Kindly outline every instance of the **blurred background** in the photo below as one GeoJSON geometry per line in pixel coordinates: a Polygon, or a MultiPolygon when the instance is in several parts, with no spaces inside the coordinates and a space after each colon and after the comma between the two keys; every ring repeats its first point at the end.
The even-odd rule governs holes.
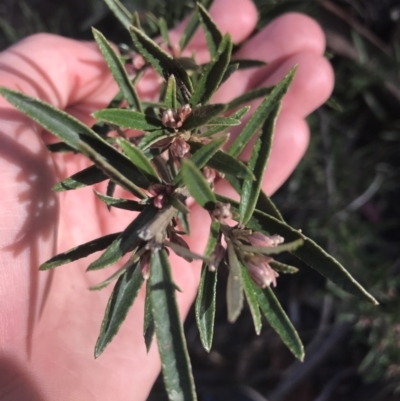
{"type": "MultiPolygon", "coordinates": [[[[343,263],[382,304],[378,307],[371,307],[344,293],[306,266],[300,266],[300,273],[280,278],[277,294],[306,346],[306,357],[303,363],[296,362],[277,335],[266,325],[260,336],[255,336],[250,313],[244,313],[234,325],[227,323],[223,287],[220,292],[213,350],[208,354],[201,347],[193,312],[188,316],[185,326],[200,401],[282,401],[286,400],[307,401],[352,400],[375,401],[400,400],[400,94],[400,0],[255,0],[260,16],[258,30],[276,16],[288,11],[301,11],[317,19],[325,30],[328,45],[326,55],[334,66],[336,77],[335,92],[328,102],[308,118],[312,133],[311,144],[305,157],[291,177],[273,198],[287,221],[315,240],[343,263]]],[[[0,0],[0,50],[28,35],[38,32],[51,32],[78,39],[91,40],[90,26],[94,26],[116,43],[130,42],[127,34],[101,0],[65,0],[61,3],[50,0],[0,0]]],[[[166,19],[170,28],[195,8],[192,0],[124,0],[125,7],[143,16],[146,11],[166,19]]],[[[167,400],[160,378],[156,383],[148,401],[167,400]]],[[[146,27],[153,36],[158,33],[155,24],[146,27]]],[[[222,277],[218,285],[226,286],[222,277]]],[[[285,262],[291,264],[290,255],[285,262]]]]}

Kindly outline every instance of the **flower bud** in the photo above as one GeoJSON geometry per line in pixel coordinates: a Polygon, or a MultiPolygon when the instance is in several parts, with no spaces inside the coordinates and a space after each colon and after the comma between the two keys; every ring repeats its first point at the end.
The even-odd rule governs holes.
{"type": "Polygon", "coordinates": [[[221,243],[218,243],[216,247],[210,257],[210,262],[208,266],[208,270],[214,272],[224,258],[226,250],[225,249],[222,245],[221,243]]]}
{"type": "Polygon", "coordinates": [[[180,106],[177,111],[177,115],[180,121],[183,123],[190,114],[191,114],[192,110],[189,104],[185,104],[185,105],[180,106]]]}
{"type": "Polygon", "coordinates": [[[150,252],[145,252],[142,256],[140,262],[140,268],[143,279],[146,280],[149,278],[150,274],[150,264],[151,252],[149,251],[150,252]]]}
{"type": "Polygon", "coordinates": [[[278,245],[284,242],[284,238],[280,236],[275,234],[275,235],[268,236],[263,234],[259,232],[253,232],[249,237],[248,235],[247,239],[251,244],[253,246],[269,247],[273,247],[278,245]]]}
{"type": "Polygon", "coordinates": [[[208,184],[213,184],[217,175],[215,170],[210,168],[206,166],[205,166],[202,171],[205,178],[208,184]]]}
{"type": "Polygon", "coordinates": [[[273,259],[265,255],[254,255],[247,260],[246,265],[250,275],[253,280],[259,287],[264,288],[272,284],[276,288],[276,278],[278,277],[278,273],[273,270],[269,263],[273,259]]]}
{"type": "Polygon", "coordinates": [[[169,128],[171,128],[175,129],[181,126],[182,124],[181,122],[179,126],[178,123],[176,120],[176,115],[172,109],[168,109],[163,111],[161,120],[162,120],[163,125],[169,128]]]}
{"type": "Polygon", "coordinates": [[[232,217],[230,210],[231,205],[229,203],[225,203],[217,202],[214,209],[211,214],[212,218],[213,218],[218,221],[222,221],[224,220],[232,217]]]}
{"type": "Polygon", "coordinates": [[[183,158],[190,150],[190,146],[181,136],[177,136],[173,143],[171,144],[170,149],[172,154],[176,157],[183,158]]]}

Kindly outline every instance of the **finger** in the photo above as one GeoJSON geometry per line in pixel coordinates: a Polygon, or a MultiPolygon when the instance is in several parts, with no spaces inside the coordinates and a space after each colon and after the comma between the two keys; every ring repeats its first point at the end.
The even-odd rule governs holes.
{"type": "MultiPolygon", "coordinates": [[[[307,148],[309,140],[309,129],[307,124],[304,119],[294,114],[287,112],[282,112],[279,117],[276,125],[271,154],[265,172],[262,188],[268,195],[272,195],[286,180],[300,161],[307,148]]],[[[220,194],[238,200],[239,196],[225,180],[221,180],[216,184],[215,191],[220,194]]],[[[251,150],[249,147],[244,151],[243,158],[248,159],[251,150]]]]}

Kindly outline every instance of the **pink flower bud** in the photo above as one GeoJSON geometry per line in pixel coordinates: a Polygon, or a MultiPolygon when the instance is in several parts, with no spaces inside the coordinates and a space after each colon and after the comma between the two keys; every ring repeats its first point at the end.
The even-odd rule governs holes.
{"type": "Polygon", "coordinates": [[[190,150],[190,146],[181,136],[177,136],[174,142],[171,144],[170,149],[172,154],[176,157],[183,158],[190,150]]]}
{"type": "Polygon", "coordinates": [[[202,171],[205,178],[208,184],[213,184],[217,175],[215,170],[210,168],[206,166],[207,167],[204,167],[202,171]]]}
{"type": "Polygon", "coordinates": [[[144,280],[147,280],[149,278],[150,274],[150,262],[151,252],[145,252],[141,258],[140,263],[140,267],[142,276],[144,280]]]}
{"type": "Polygon", "coordinates": [[[177,115],[180,121],[183,123],[190,114],[191,114],[192,110],[189,104],[185,104],[185,105],[180,106],[177,111],[177,115]]]}
{"type": "MultiPolygon", "coordinates": [[[[164,111],[163,111],[161,120],[162,120],[163,125],[169,128],[171,128],[175,129],[179,126],[176,120],[176,115],[172,109],[168,109],[164,111]]],[[[179,125],[180,127],[182,124],[179,125]]]]}
{"type": "Polygon", "coordinates": [[[210,271],[214,272],[219,265],[223,259],[226,251],[224,247],[219,242],[210,257],[210,262],[208,266],[209,271],[210,271]]]}
{"type": "Polygon", "coordinates": [[[213,218],[218,221],[222,221],[224,220],[232,217],[230,210],[231,205],[229,203],[225,203],[217,202],[214,209],[211,214],[212,218],[213,218]]]}
{"type": "Polygon", "coordinates": [[[276,273],[268,263],[273,259],[265,255],[255,255],[247,260],[246,265],[250,275],[253,280],[259,287],[264,288],[272,284],[275,288],[277,283],[276,279],[278,276],[277,271],[276,273]]]}
{"type": "Polygon", "coordinates": [[[284,242],[284,238],[278,235],[275,235],[267,236],[259,232],[255,232],[248,236],[247,238],[249,242],[250,242],[252,246],[271,247],[277,246],[278,245],[284,242]]]}

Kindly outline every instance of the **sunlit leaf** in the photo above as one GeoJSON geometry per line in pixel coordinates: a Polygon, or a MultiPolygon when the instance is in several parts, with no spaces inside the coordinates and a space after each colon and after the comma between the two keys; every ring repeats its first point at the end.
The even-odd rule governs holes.
{"type": "Polygon", "coordinates": [[[96,291],[104,288],[110,284],[112,282],[118,279],[121,275],[125,273],[127,269],[131,267],[133,263],[131,262],[133,261],[129,260],[125,264],[105,280],[97,284],[90,287],[89,289],[92,291],[96,291]]]}
{"type": "Polygon", "coordinates": [[[193,377],[191,371],[191,366],[179,312],[177,305],[175,294],[175,287],[172,280],[168,256],[165,250],[152,253],[149,279],[152,315],[154,319],[155,329],[159,352],[161,358],[162,372],[167,393],[170,400],[191,401],[195,401],[196,397],[193,377]]]}
{"type": "Polygon", "coordinates": [[[108,178],[106,174],[96,166],[93,165],[69,177],[53,186],[52,190],[58,192],[77,189],[95,184],[104,181],[108,178]]]}
{"type": "Polygon", "coordinates": [[[272,141],[276,122],[280,108],[280,101],[270,112],[264,123],[261,131],[254,145],[250,159],[248,163],[249,167],[253,172],[256,179],[254,180],[245,179],[242,186],[241,201],[239,211],[241,217],[240,224],[245,225],[252,215],[256,205],[263,181],[265,170],[272,146],[272,141]]]}
{"type": "Polygon", "coordinates": [[[102,255],[95,261],[90,264],[87,270],[89,271],[101,269],[117,262],[130,250],[132,250],[139,238],[138,231],[156,215],[159,210],[151,205],[145,208],[112,243],[102,255]]]}
{"type": "MultiPolygon", "coordinates": [[[[255,210],[252,216],[245,226],[250,229],[268,234],[277,234],[283,237],[287,243],[299,239],[303,239],[304,243],[301,247],[294,251],[293,254],[302,260],[321,274],[349,293],[354,295],[360,299],[376,305],[378,304],[375,298],[364,289],[340,263],[320,247],[313,241],[297,230],[291,227],[285,223],[271,216],[256,210],[255,210]]],[[[218,201],[225,203],[229,202],[231,205],[231,211],[238,213],[239,203],[219,195],[217,197],[218,201]]]]}
{"type": "Polygon", "coordinates": [[[218,117],[214,118],[207,123],[208,126],[217,125],[228,126],[236,126],[241,124],[240,120],[230,117],[218,117]]]}
{"type": "Polygon", "coordinates": [[[138,96],[135,89],[132,84],[129,78],[125,68],[120,59],[119,55],[115,51],[111,45],[104,36],[98,31],[94,28],[92,28],[93,35],[106,62],[113,76],[129,106],[141,112],[142,110],[141,104],[138,96]]]}
{"type": "Polygon", "coordinates": [[[111,196],[104,195],[99,192],[95,190],[94,191],[94,192],[98,198],[108,206],[126,210],[135,211],[142,211],[146,206],[135,201],[127,199],[111,197],[111,196]]]}
{"type": "Polygon", "coordinates": [[[264,100],[257,109],[239,135],[232,144],[228,152],[231,156],[237,157],[262,125],[269,114],[276,106],[277,103],[281,101],[283,97],[286,93],[294,77],[297,67],[294,67],[273,89],[269,95],[264,100]]]}
{"type": "Polygon", "coordinates": [[[225,36],[220,44],[213,60],[208,64],[203,72],[192,96],[190,100],[191,107],[194,107],[200,104],[204,105],[208,103],[214,93],[215,93],[219,86],[229,63],[232,51],[232,41],[229,35],[225,35],[225,36]]]}
{"type": "Polygon", "coordinates": [[[268,96],[272,91],[274,87],[260,87],[262,88],[257,88],[247,92],[239,96],[232,100],[228,103],[227,110],[230,110],[235,108],[243,104],[252,102],[254,100],[263,97],[268,96]]]}
{"type": "Polygon", "coordinates": [[[175,78],[172,74],[168,80],[165,99],[165,104],[166,108],[169,108],[175,110],[177,109],[177,99],[176,86],[176,82],[175,78]]]}
{"type": "Polygon", "coordinates": [[[200,17],[200,21],[202,25],[211,57],[212,59],[216,53],[219,46],[223,39],[223,35],[205,8],[199,3],[197,3],[197,11],[200,17]]]}
{"type": "Polygon", "coordinates": [[[196,201],[199,205],[207,209],[209,209],[213,207],[216,201],[215,195],[211,190],[209,184],[205,180],[202,174],[199,170],[191,160],[183,160],[181,169],[183,182],[189,190],[190,194],[196,201]]]}
{"type": "Polygon", "coordinates": [[[69,250],[65,252],[59,254],[53,257],[44,263],[39,267],[39,270],[48,270],[77,260],[88,256],[96,252],[106,249],[121,233],[114,233],[96,239],[80,245],[69,250]]]}
{"type": "Polygon", "coordinates": [[[161,182],[160,178],[157,172],[149,160],[138,147],[133,146],[130,142],[122,138],[117,140],[118,144],[124,152],[142,173],[152,182],[161,182]]]}
{"type": "Polygon", "coordinates": [[[132,26],[130,26],[130,32],[135,45],[141,54],[165,80],[168,80],[169,76],[174,75],[177,80],[178,85],[184,85],[186,89],[190,94],[193,91],[192,84],[189,77],[186,72],[179,63],[175,60],[159,46],[140,30],[132,26]]]}
{"type": "MultiPolygon", "coordinates": [[[[211,348],[214,330],[215,310],[216,295],[217,273],[216,271],[210,271],[207,264],[203,262],[202,269],[202,273],[195,305],[195,312],[197,325],[202,343],[205,350],[209,352],[211,348]]],[[[216,221],[211,224],[207,246],[204,255],[205,257],[209,258],[216,247],[219,236],[220,223],[216,221]]]]}
{"type": "Polygon", "coordinates": [[[245,265],[239,262],[240,266],[241,279],[244,291],[252,316],[256,334],[260,334],[262,326],[261,315],[258,300],[255,292],[254,291],[254,283],[245,265]]]}
{"type": "Polygon", "coordinates": [[[95,357],[97,358],[104,350],[118,332],[137,296],[144,280],[143,279],[139,266],[141,262],[137,262],[129,267],[128,270],[121,275],[116,284],[108,303],[103,321],[101,327],[100,333],[95,346],[95,357]]]}
{"type": "MultiPolygon", "coordinates": [[[[195,12],[187,24],[185,29],[180,38],[179,45],[182,52],[185,49],[196,32],[200,24],[199,16],[197,12],[195,12]]],[[[213,2],[213,0],[205,0],[201,1],[202,6],[206,9],[210,9],[209,8],[213,2]]]]}
{"type": "Polygon", "coordinates": [[[161,120],[157,119],[152,116],[137,111],[124,109],[103,109],[92,114],[96,119],[122,127],[134,129],[144,131],[153,131],[163,129],[165,128],[162,123],[161,120]]]}
{"type": "Polygon", "coordinates": [[[104,0],[105,2],[116,17],[126,29],[129,29],[129,27],[131,23],[131,15],[129,12],[123,5],[120,1],[116,0],[104,0]]]}
{"type": "Polygon", "coordinates": [[[253,284],[253,290],[256,294],[257,299],[261,310],[267,319],[272,328],[276,331],[282,340],[297,358],[302,361],[304,358],[304,348],[296,330],[293,326],[282,307],[269,286],[262,290],[262,289],[253,284]]]}
{"type": "Polygon", "coordinates": [[[227,299],[227,303],[228,321],[232,323],[236,321],[240,314],[242,310],[243,306],[243,286],[241,276],[241,270],[239,261],[236,255],[234,247],[232,243],[227,239],[228,250],[229,272],[227,283],[227,291],[226,295],[227,299]]]}

